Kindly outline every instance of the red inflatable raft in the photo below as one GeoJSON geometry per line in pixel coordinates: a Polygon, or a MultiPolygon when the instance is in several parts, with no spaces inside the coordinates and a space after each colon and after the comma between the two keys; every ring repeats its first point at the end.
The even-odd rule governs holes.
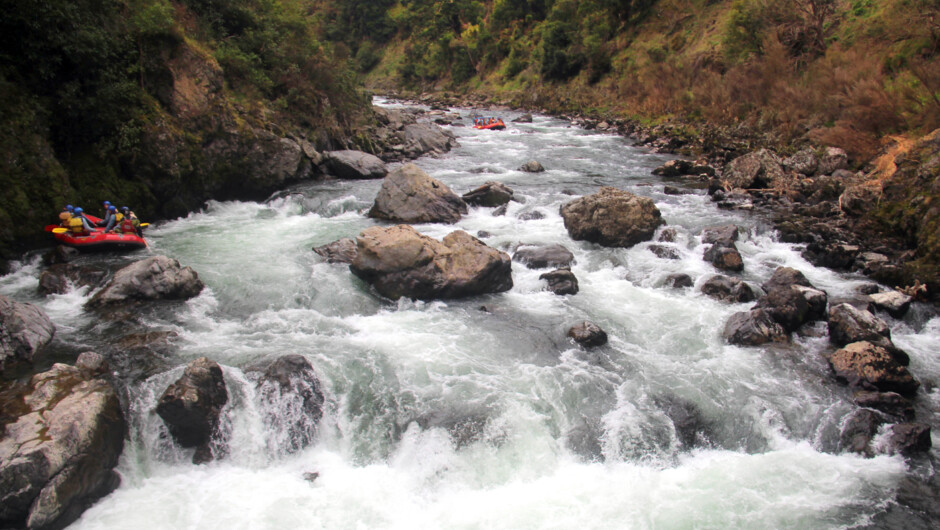
{"type": "MultiPolygon", "coordinates": [[[[97,250],[133,250],[147,247],[146,239],[133,234],[126,234],[106,233],[103,227],[96,228],[94,232],[86,236],[78,236],[69,231],[54,231],[61,225],[46,225],[45,230],[53,235],[60,243],[80,249],[97,250]]],[[[100,219],[90,215],[85,216],[92,223],[97,223],[100,219]]]]}
{"type": "Polygon", "coordinates": [[[491,119],[480,119],[479,121],[475,121],[474,127],[475,129],[492,130],[502,130],[506,128],[505,124],[501,118],[495,119],[489,118],[491,119]]]}

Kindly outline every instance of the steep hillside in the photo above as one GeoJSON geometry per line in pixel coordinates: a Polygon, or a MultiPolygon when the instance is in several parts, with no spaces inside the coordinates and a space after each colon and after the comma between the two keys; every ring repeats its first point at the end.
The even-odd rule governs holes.
{"type": "Polygon", "coordinates": [[[318,15],[305,0],[232,0],[224,2],[197,0],[4,0],[0,29],[0,147],[0,253],[8,254],[46,236],[40,230],[68,202],[94,210],[105,199],[132,206],[145,219],[178,215],[199,207],[206,198],[256,197],[285,182],[307,176],[312,169],[305,152],[349,143],[359,122],[371,118],[371,110],[345,57],[322,38],[318,15]]]}

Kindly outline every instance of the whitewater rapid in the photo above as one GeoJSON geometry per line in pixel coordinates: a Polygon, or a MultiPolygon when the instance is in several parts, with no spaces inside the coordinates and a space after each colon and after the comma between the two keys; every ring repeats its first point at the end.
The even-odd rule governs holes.
{"type": "MultiPolygon", "coordinates": [[[[580,293],[561,297],[546,291],[539,271],[514,263],[511,292],[447,302],[382,301],[345,266],[327,263],[310,250],[377,224],[364,216],[380,186],[379,181],[331,181],[306,183],[278,193],[265,202],[209,202],[201,212],[150,227],[148,253],[169,255],[194,268],[209,288],[192,301],[143,310],[132,326],[135,331],[171,332],[170,347],[143,359],[123,359],[115,340],[123,331],[95,321],[79,307],[92,294],[87,288],[39,299],[34,290],[41,265],[34,259],[0,281],[0,293],[39,304],[56,323],[59,356],[94,348],[112,356],[123,391],[132,430],[119,466],[123,484],[71,525],[77,529],[372,529],[845,528],[869,525],[894,503],[899,484],[915,470],[899,456],[862,457],[836,451],[841,424],[855,407],[849,390],[833,382],[822,354],[829,348],[823,323],[794,336],[793,346],[744,348],[725,344],[720,335],[727,317],[752,305],[719,302],[698,293],[698,286],[716,271],[702,259],[701,229],[731,222],[741,227],[742,279],[758,286],[779,266],[795,267],[831,296],[852,296],[868,279],[814,267],[800,256],[800,247],[779,242],[771,228],[749,213],[720,210],[694,185],[686,195],[667,195],[651,170],[671,157],[648,153],[619,136],[580,129],[561,119],[536,115],[533,124],[513,124],[503,133],[452,126],[461,146],[443,156],[418,160],[417,165],[461,195],[491,179],[509,185],[523,201],[511,203],[504,217],[477,207],[455,225],[417,224],[418,231],[438,239],[460,228],[511,254],[520,244],[562,244],[574,253],[580,293]],[[191,454],[172,445],[153,409],[161,392],[182,373],[184,364],[204,355],[222,364],[230,397],[224,413],[231,454],[207,465],[191,465],[191,454]],[[570,240],[558,212],[561,205],[607,184],[652,198],[676,234],[677,261],[658,258],[643,244],[623,250],[570,240]],[[287,354],[305,355],[318,373],[327,403],[314,445],[299,452],[287,452],[277,431],[264,426],[265,411],[245,368],[287,354]],[[586,319],[599,324],[611,337],[608,345],[588,352],[566,339],[567,328],[586,319]],[[695,289],[664,288],[666,275],[680,272],[693,276],[695,289]],[[516,169],[533,158],[548,169],[536,175],[516,169]],[[695,439],[683,438],[680,422],[690,416],[695,423],[695,439]],[[543,218],[519,220],[534,211],[543,218]]],[[[918,419],[937,427],[940,320],[922,308],[905,320],[889,319],[895,343],[911,355],[911,371],[925,384],[918,397],[918,419]]]]}

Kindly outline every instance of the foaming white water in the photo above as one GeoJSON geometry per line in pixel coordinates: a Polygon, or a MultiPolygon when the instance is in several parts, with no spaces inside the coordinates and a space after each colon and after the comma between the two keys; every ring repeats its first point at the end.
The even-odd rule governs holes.
{"type": "MultiPolygon", "coordinates": [[[[511,292],[443,303],[381,300],[343,264],[329,264],[310,250],[377,224],[364,216],[380,185],[378,181],[329,181],[299,185],[262,203],[212,202],[201,212],[150,228],[151,249],[194,267],[209,287],[194,300],[146,313],[141,323],[153,330],[174,332],[171,368],[162,365],[126,382],[130,405],[131,436],[120,464],[123,485],[84,514],[75,528],[667,528],[843,528],[864,524],[890,502],[907,471],[903,459],[835,454],[842,421],[855,407],[849,392],[832,382],[823,355],[829,345],[811,333],[795,337],[793,344],[763,348],[729,347],[719,335],[728,316],[751,305],[721,303],[699,293],[698,286],[717,271],[702,259],[701,231],[707,226],[734,223],[742,229],[738,245],[746,263],[742,278],[756,287],[782,265],[795,267],[832,296],[849,295],[863,280],[815,268],[748,214],[718,210],[700,189],[689,195],[666,195],[649,171],[669,157],[641,152],[620,137],[580,130],[561,120],[536,115],[533,124],[518,124],[503,133],[454,127],[462,146],[446,156],[418,160],[418,165],[461,194],[493,179],[511,186],[519,200],[495,217],[491,208],[473,208],[455,225],[425,224],[415,228],[438,239],[459,228],[512,255],[522,245],[564,244],[576,258],[571,268],[582,289],[576,296],[557,296],[547,291],[541,273],[514,262],[511,292]],[[204,355],[222,364],[230,397],[222,416],[227,455],[206,466],[191,465],[192,452],[175,446],[153,409],[162,391],[182,373],[183,363],[204,355]],[[564,203],[608,185],[654,198],[677,239],[664,244],[678,259],[659,258],[646,242],[626,250],[570,240],[558,210],[564,203]],[[312,445],[300,451],[287,450],[287,431],[300,419],[295,403],[264,400],[253,369],[286,354],[300,354],[312,363],[327,402],[312,445]],[[598,323],[609,335],[608,345],[587,351],[565,336],[572,325],[587,320],[598,323]],[[697,286],[690,289],[663,288],[666,275],[688,273],[697,286]],[[534,175],[517,169],[533,158],[548,170],[534,175]]],[[[92,316],[78,309],[92,293],[84,289],[40,300],[33,293],[37,263],[0,280],[0,292],[36,300],[72,338],[107,344],[92,316]]],[[[940,325],[934,321],[892,321],[894,340],[912,355],[912,370],[930,379],[940,376],[934,357],[940,325]]]]}

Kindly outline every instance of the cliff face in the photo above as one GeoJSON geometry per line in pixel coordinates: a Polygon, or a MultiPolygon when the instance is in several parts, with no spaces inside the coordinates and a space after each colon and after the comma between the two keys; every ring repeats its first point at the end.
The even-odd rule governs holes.
{"type": "Polygon", "coordinates": [[[312,177],[317,150],[353,147],[359,131],[375,123],[367,97],[360,92],[345,59],[320,39],[316,13],[302,0],[263,2],[236,0],[222,4],[188,0],[51,0],[18,2],[11,5],[0,23],[0,180],[0,258],[9,258],[29,247],[49,243],[42,226],[53,222],[66,202],[95,211],[103,199],[131,207],[146,221],[182,215],[200,207],[206,199],[256,199],[291,181],[312,177]]]}

